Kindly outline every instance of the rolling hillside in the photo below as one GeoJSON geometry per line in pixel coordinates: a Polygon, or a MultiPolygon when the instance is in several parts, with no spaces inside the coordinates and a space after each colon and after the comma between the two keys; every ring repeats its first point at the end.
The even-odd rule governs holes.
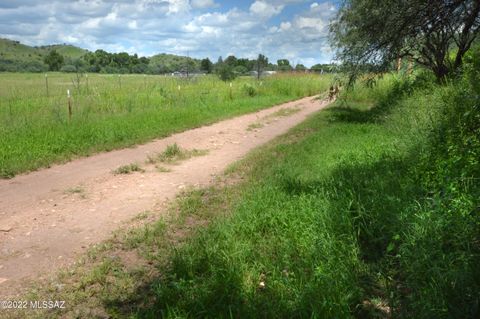
{"type": "MultiPolygon", "coordinates": [[[[51,50],[55,50],[65,58],[65,64],[73,64],[72,61],[82,57],[90,51],[72,45],[64,44],[58,44],[34,47],[23,44],[18,41],[0,38],[0,72],[39,72],[46,71],[47,67],[44,63],[44,58],[51,50]]],[[[186,71],[188,66],[188,71],[198,71],[200,67],[200,60],[188,57],[162,53],[153,56],[148,59],[148,64],[152,70],[139,73],[167,73],[175,71],[186,71]]]]}
{"type": "Polygon", "coordinates": [[[27,62],[37,61],[42,62],[44,56],[54,49],[66,58],[74,59],[82,56],[89,51],[70,45],[64,44],[60,44],[37,47],[28,46],[23,44],[18,41],[0,38],[0,60],[9,60],[27,62]]]}
{"type": "Polygon", "coordinates": [[[44,58],[50,51],[54,49],[62,55],[67,63],[72,60],[77,59],[89,51],[70,45],[64,44],[60,44],[36,47],[29,46],[13,40],[5,39],[0,39],[0,71],[5,71],[16,72],[20,71],[29,72],[37,72],[46,71],[47,67],[43,62],[44,58]]]}

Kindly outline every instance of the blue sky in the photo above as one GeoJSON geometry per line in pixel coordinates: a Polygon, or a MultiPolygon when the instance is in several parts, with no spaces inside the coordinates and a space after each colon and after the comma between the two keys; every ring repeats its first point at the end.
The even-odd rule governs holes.
{"type": "Polygon", "coordinates": [[[335,16],[339,0],[266,0],[244,1],[206,0],[69,0],[0,0],[0,37],[17,40],[30,45],[42,45],[58,43],[67,43],[91,50],[102,49],[112,52],[126,52],[149,56],[159,53],[171,53],[201,58],[208,57],[214,61],[220,56],[225,57],[232,54],[238,57],[254,58],[259,53],[263,53],[272,61],[283,58],[289,59],[292,64],[302,63],[308,66],[318,63],[329,63],[334,55],[327,42],[329,21],[335,16]]]}

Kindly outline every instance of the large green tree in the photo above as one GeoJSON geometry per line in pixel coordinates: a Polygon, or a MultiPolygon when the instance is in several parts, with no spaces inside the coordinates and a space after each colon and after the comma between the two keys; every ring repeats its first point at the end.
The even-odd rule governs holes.
{"type": "Polygon", "coordinates": [[[352,75],[363,70],[387,70],[392,61],[401,57],[407,57],[432,70],[439,80],[454,73],[461,67],[464,56],[479,33],[480,29],[480,0],[475,0],[345,0],[342,5],[335,20],[330,27],[332,43],[337,49],[337,58],[345,63],[354,71],[352,75]]]}
{"type": "Polygon", "coordinates": [[[212,73],[213,68],[213,64],[210,60],[209,58],[206,58],[201,61],[200,69],[203,71],[204,71],[209,74],[212,73]]]}
{"type": "Polygon", "coordinates": [[[292,70],[292,66],[290,64],[289,60],[285,59],[279,59],[278,61],[277,59],[278,70],[281,71],[290,71],[292,70]]]}
{"type": "Polygon", "coordinates": [[[50,71],[58,71],[63,66],[64,62],[64,57],[55,50],[51,50],[47,56],[45,56],[44,61],[48,66],[50,71]]]}

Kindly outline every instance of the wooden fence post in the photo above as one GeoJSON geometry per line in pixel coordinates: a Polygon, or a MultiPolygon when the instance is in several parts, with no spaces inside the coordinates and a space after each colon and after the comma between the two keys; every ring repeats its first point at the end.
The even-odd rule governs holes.
{"type": "Polygon", "coordinates": [[[67,89],[67,94],[68,104],[69,120],[71,120],[72,114],[72,109],[71,98],[71,94],[69,89],[67,89]]]}
{"type": "Polygon", "coordinates": [[[45,78],[46,90],[46,94],[48,98],[49,96],[49,92],[48,79],[48,75],[49,74],[45,73],[45,78]]]}

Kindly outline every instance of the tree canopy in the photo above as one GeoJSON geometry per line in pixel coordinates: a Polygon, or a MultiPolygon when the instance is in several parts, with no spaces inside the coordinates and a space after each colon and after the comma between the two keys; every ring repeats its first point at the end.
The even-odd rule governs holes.
{"type": "Polygon", "coordinates": [[[407,0],[403,1],[393,0],[345,0],[330,28],[332,44],[337,48],[337,58],[350,67],[353,71],[352,75],[362,71],[383,71],[389,68],[395,59],[403,57],[408,57],[419,64],[431,69],[440,80],[456,72],[462,64],[463,58],[480,31],[480,0],[407,0]]]}
{"type": "Polygon", "coordinates": [[[201,61],[201,70],[204,71],[209,74],[212,72],[213,68],[213,64],[210,60],[209,58],[206,58],[201,61]]]}
{"type": "Polygon", "coordinates": [[[59,71],[62,66],[64,62],[64,57],[55,50],[51,50],[47,56],[45,56],[44,61],[48,66],[50,71],[59,71]]]}

